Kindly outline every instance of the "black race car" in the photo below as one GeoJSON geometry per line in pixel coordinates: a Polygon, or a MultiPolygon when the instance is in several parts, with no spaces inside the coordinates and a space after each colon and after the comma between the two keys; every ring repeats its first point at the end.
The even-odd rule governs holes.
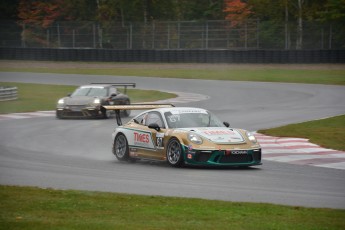
{"type": "MultiPolygon", "coordinates": [[[[81,86],[75,90],[72,94],[68,94],[68,96],[63,98],[59,99],[57,103],[56,113],[56,117],[60,119],[65,118],[108,118],[113,111],[107,111],[101,106],[106,105],[123,105],[130,104],[130,98],[126,95],[127,87],[134,87],[137,85],[134,83],[93,83],[81,86]],[[124,93],[122,93],[115,87],[120,87],[124,87],[124,93]]],[[[124,116],[130,116],[130,110],[125,110],[120,112],[124,116]]]]}

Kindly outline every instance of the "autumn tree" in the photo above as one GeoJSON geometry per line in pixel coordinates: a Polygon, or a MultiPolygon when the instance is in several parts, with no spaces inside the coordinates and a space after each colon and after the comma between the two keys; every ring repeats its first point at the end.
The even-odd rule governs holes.
{"type": "MultiPolygon", "coordinates": [[[[328,29],[330,44],[333,36],[343,36],[345,17],[345,0],[320,0],[316,1],[310,0],[43,0],[2,0],[0,4],[2,11],[1,19],[14,19],[18,17],[20,25],[23,27],[22,40],[28,43],[44,44],[48,41],[50,27],[58,25],[64,25],[63,21],[74,21],[68,25],[82,25],[81,20],[86,26],[82,28],[75,28],[75,31],[84,29],[83,34],[90,34],[90,26],[92,34],[97,29],[97,38],[93,37],[93,41],[98,39],[97,46],[102,47],[102,42],[117,32],[114,25],[118,23],[123,27],[118,30],[125,30],[130,22],[142,22],[149,27],[154,21],[191,21],[214,20],[228,20],[233,28],[241,25],[249,19],[261,20],[256,22],[258,26],[260,45],[266,44],[277,44],[276,46],[267,48],[285,47],[287,49],[294,48],[299,49],[304,48],[303,39],[306,35],[314,36],[304,32],[310,22],[317,21],[323,25],[330,24],[328,29]],[[17,16],[13,16],[15,7],[19,8],[17,16]]],[[[61,31],[70,34],[74,31],[61,31]]],[[[149,29],[147,35],[151,34],[149,29]]]]}
{"type": "Polygon", "coordinates": [[[42,29],[46,29],[53,23],[60,18],[64,9],[60,7],[63,0],[47,1],[38,1],[22,0],[19,2],[18,13],[18,18],[21,19],[20,24],[23,28],[22,37],[23,46],[27,45],[24,43],[34,43],[45,44],[46,40],[42,36],[42,29]]]}
{"type": "Polygon", "coordinates": [[[231,26],[234,27],[241,24],[252,14],[251,7],[247,3],[243,2],[240,0],[225,0],[225,4],[224,11],[226,14],[226,15],[225,19],[230,21],[231,22],[231,26]]]}

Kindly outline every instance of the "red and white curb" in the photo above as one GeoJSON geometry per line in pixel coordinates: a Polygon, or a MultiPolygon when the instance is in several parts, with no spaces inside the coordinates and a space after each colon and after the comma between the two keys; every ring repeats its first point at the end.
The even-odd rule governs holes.
{"type": "Polygon", "coordinates": [[[332,168],[345,170],[345,152],[336,150],[323,148],[315,144],[310,143],[308,139],[298,138],[293,138],[277,137],[267,136],[262,134],[256,133],[255,135],[262,148],[263,159],[273,161],[288,163],[302,165],[310,165],[314,166],[332,168]]]}

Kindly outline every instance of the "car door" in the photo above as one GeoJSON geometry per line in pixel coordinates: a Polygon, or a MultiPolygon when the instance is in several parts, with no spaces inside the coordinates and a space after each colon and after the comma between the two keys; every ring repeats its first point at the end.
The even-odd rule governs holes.
{"type": "Polygon", "coordinates": [[[139,137],[138,133],[136,138],[142,138],[142,141],[150,142],[151,146],[153,146],[153,148],[144,148],[140,149],[138,154],[140,157],[156,159],[160,160],[164,160],[165,158],[164,144],[165,126],[162,117],[160,113],[156,111],[148,112],[141,122],[143,127],[139,137]],[[147,127],[151,124],[157,124],[160,128],[160,130],[157,130],[147,127]],[[145,137],[141,136],[143,135],[147,135],[145,137]]]}

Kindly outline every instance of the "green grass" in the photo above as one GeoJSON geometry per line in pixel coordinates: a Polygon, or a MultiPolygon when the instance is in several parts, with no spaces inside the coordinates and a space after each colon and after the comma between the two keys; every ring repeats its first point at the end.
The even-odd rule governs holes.
{"type": "MultiPolygon", "coordinates": [[[[51,85],[41,84],[22,83],[0,82],[0,86],[14,86],[18,87],[18,100],[0,102],[0,114],[8,113],[23,112],[37,111],[48,110],[55,110],[57,100],[62,97],[66,96],[68,93],[72,93],[78,86],[51,85]]],[[[174,94],[168,93],[152,90],[148,90],[128,89],[127,94],[131,98],[132,102],[139,102],[152,101],[164,99],[173,98],[177,96],[174,94]]]]}
{"type": "Polygon", "coordinates": [[[267,204],[241,203],[210,200],[154,196],[130,195],[110,193],[64,190],[43,189],[28,187],[0,186],[1,209],[0,220],[0,229],[33,229],[37,230],[44,229],[146,229],[252,229],[260,230],[279,229],[309,230],[307,229],[345,229],[345,210],[297,207],[267,204]]]}
{"type": "Polygon", "coordinates": [[[230,67],[223,67],[207,69],[190,67],[190,68],[163,68],[151,67],[148,63],[147,67],[126,68],[120,67],[96,68],[27,68],[18,68],[0,67],[0,71],[34,72],[41,73],[79,74],[130,76],[141,76],[167,78],[196,79],[228,80],[241,81],[274,82],[297,83],[319,84],[340,85],[345,85],[345,69],[292,69],[252,68],[234,69],[230,67]]]}
{"type": "Polygon", "coordinates": [[[345,151],[345,115],[324,119],[289,125],[265,130],[260,130],[257,132],[264,134],[273,136],[284,137],[297,137],[310,139],[311,142],[319,145],[323,147],[328,148],[345,151]]]}

